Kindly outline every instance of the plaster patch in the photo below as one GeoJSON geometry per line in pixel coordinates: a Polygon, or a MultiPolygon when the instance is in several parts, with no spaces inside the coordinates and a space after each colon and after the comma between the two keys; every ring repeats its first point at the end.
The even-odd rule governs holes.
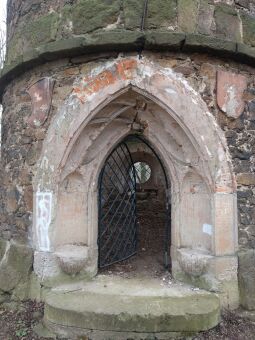
{"type": "Polygon", "coordinates": [[[165,91],[170,94],[176,94],[176,91],[172,90],[174,89],[169,88],[168,87],[165,91]]]}
{"type": "Polygon", "coordinates": [[[39,249],[43,251],[49,251],[50,249],[50,243],[48,231],[49,231],[49,227],[51,222],[52,200],[52,193],[50,192],[37,192],[36,195],[36,229],[38,244],[39,249]]]}
{"type": "Polygon", "coordinates": [[[208,224],[203,224],[203,233],[207,234],[211,236],[213,232],[213,228],[212,225],[208,224]]]}

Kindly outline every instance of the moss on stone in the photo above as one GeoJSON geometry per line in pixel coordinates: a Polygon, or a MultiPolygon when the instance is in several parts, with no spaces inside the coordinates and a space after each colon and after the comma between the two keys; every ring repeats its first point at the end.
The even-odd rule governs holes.
{"type": "Polygon", "coordinates": [[[182,45],[185,40],[185,33],[165,32],[151,31],[147,31],[145,34],[146,39],[145,42],[145,49],[154,50],[180,50],[180,49],[182,45]]]}
{"type": "Polygon", "coordinates": [[[232,7],[228,5],[224,4],[220,4],[215,7],[215,14],[216,32],[217,36],[227,39],[232,41],[241,42],[241,29],[240,20],[238,16],[238,12],[232,7]]]}
{"type": "Polygon", "coordinates": [[[5,240],[1,239],[0,240],[0,261],[1,261],[6,251],[6,247],[7,243],[5,240]]]}
{"type": "Polygon", "coordinates": [[[32,21],[25,25],[23,32],[25,40],[28,42],[31,47],[35,47],[40,45],[40,44],[52,41],[56,38],[56,35],[58,27],[59,19],[59,15],[55,13],[48,14],[50,15],[40,17],[39,19],[32,21]]]}
{"type": "Polygon", "coordinates": [[[147,29],[160,28],[167,28],[172,26],[173,28],[176,24],[177,14],[177,1],[175,0],[150,0],[148,4],[148,12],[146,26],[147,29]]]}
{"type": "Polygon", "coordinates": [[[219,13],[223,13],[227,15],[231,15],[236,16],[238,15],[236,10],[231,6],[223,3],[219,3],[221,4],[217,4],[215,8],[215,14],[219,13]]]}
{"type": "Polygon", "coordinates": [[[240,251],[238,255],[239,265],[239,283],[240,299],[241,305],[245,308],[249,310],[255,310],[255,249],[251,249],[246,251],[240,251]]]}
{"type": "Polygon", "coordinates": [[[119,14],[120,14],[121,2],[120,0],[80,0],[76,5],[70,6],[65,6],[62,11],[62,26],[66,23],[71,22],[73,33],[77,35],[82,34],[88,33],[115,23],[117,23],[119,14]]]}
{"type": "MultiPolygon", "coordinates": [[[[177,14],[177,0],[150,0],[148,3],[147,15],[145,19],[145,25],[144,29],[152,29],[167,28],[171,26],[175,26],[176,22],[177,14]]],[[[142,20],[144,8],[144,2],[135,0],[124,0],[123,5],[124,15],[125,29],[137,29],[141,27],[142,20]]]]}
{"type": "Polygon", "coordinates": [[[125,28],[128,29],[135,29],[140,28],[143,11],[143,1],[136,2],[138,1],[135,0],[123,0],[124,23],[125,28]]]}
{"type": "Polygon", "coordinates": [[[28,22],[22,27],[16,33],[11,40],[8,45],[6,62],[9,64],[19,55],[23,54],[25,49],[27,53],[31,49],[55,40],[58,28],[59,20],[59,16],[55,13],[48,14],[50,15],[40,17],[39,19],[28,22]]]}
{"type": "Polygon", "coordinates": [[[243,42],[246,44],[253,46],[255,46],[255,18],[246,14],[242,14],[241,19],[242,19],[243,31],[243,42]]]}
{"type": "Polygon", "coordinates": [[[21,244],[14,243],[10,243],[7,248],[5,256],[6,256],[6,260],[0,264],[0,289],[5,292],[11,292],[19,284],[27,281],[32,267],[33,256],[32,253],[32,249],[25,245],[21,244]]]}
{"type": "Polygon", "coordinates": [[[183,48],[184,51],[196,50],[209,52],[211,51],[215,51],[219,53],[220,55],[224,55],[230,53],[235,53],[236,49],[236,43],[231,41],[226,41],[226,40],[204,35],[194,34],[190,34],[186,36],[185,44],[183,48]]]}
{"type": "Polygon", "coordinates": [[[199,1],[197,0],[178,0],[178,27],[181,31],[185,32],[194,33],[196,30],[198,19],[199,1]]]}
{"type": "Polygon", "coordinates": [[[24,43],[22,33],[20,30],[19,32],[17,32],[9,42],[7,48],[6,59],[5,63],[8,64],[9,64],[14,61],[17,57],[19,55],[23,54],[24,47],[24,43]]]}

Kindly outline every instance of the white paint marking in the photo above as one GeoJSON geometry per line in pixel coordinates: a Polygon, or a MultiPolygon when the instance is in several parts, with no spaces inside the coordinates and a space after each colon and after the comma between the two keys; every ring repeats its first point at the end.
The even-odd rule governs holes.
{"type": "Polygon", "coordinates": [[[43,251],[49,251],[50,249],[50,245],[49,236],[48,232],[51,221],[52,199],[52,193],[50,192],[37,192],[36,195],[36,229],[39,249],[43,251]]]}
{"type": "Polygon", "coordinates": [[[174,90],[170,88],[166,88],[165,91],[170,94],[176,94],[176,90],[175,92],[174,90]]]}
{"type": "Polygon", "coordinates": [[[205,233],[211,236],[212,234],[212,229],[213,229],[212,225],[207,224],[203,224],[203,233],[205,233]]]}

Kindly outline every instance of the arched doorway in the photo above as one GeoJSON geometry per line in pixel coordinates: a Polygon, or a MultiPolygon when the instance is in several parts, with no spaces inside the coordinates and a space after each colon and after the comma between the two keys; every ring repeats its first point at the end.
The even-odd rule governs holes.
{"type": "Polygon", "coordinates": [[[35,192],[35,204],[38,208],[42,201],[47,208],[47,220],[43,220],[35,208],[34,229],[35,262],[38,268],[44,268],[50,276],[54,268],[54,275],[62,270],[55,261],[55,252],[61,247],[83,247],[85,257],[81,275],[94,276],[98,273],[98,184],[100,173],[110,152],[128,135],[141,132],[162,160],[167,173],[171,179],[171,203],[172,207],[171,236],[171,270],[173,277],[179,280],[193,283],[201,288],[222,290],[225,303],[237,306],[238,302],[237,271],[237,255],[236,186],[226,143],[222,132],[200,96],[182,79],[169,68],[165,68],[146,58],[141,60],[131,57],[117,59],[91,70],[89,74],[76,82],[72,94],[68,97],[52,122],[45,138],[33,185],[35,192]],[[45,263],[46,254],[49,258],[45,263]]]}
{"type": "Polygon", "coordinates": [[[99,268],[107,268],[111,265],[111,270],[130,271],[155,275],[170,267],[171,212],[169,183],[163,163],[151,145],[140,135],[131,134],[116,146],[106,160],[99,177],[98,200],[99,207],[98,218],[98,241],[99,255],[98,264],[99,268]]]}

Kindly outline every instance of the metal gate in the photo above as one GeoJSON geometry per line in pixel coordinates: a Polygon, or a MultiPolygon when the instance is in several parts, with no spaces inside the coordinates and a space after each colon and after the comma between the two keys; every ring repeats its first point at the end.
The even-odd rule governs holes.
{"type": "Polygon", "coordinates": [[[136,185],[135,170],[130,152],[126,143],[122,142],[114,150],[107,159],[100,175],[99,182],[99,233],[98,237],[99,255],[99,267],[102,268],[126,259],[137,253],[137,228],[136,205],[136,185]]]}

